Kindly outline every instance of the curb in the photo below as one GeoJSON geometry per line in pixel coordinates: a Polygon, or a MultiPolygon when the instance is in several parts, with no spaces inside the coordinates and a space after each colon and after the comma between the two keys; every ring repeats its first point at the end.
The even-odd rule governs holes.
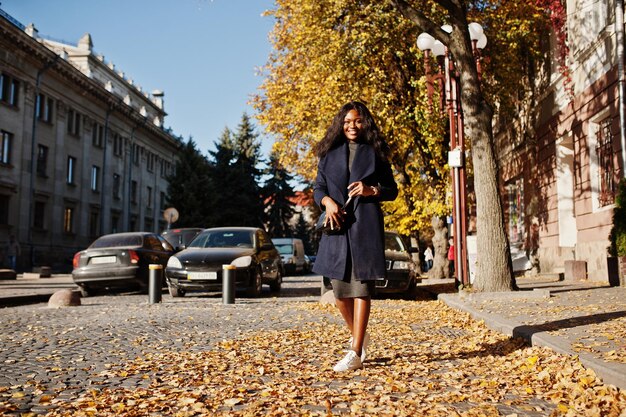
{"type": "Polygon", "coordinates": [[[547,334],[545,331],[537,332],[533,326],[525,325],[494,315],[483,313],[464,303],[457,294],[440,294],[437,298],[450,307],[459,310],[469,313],[474,319],[484,321],[485,325],[491,329],[499,332],[511,337],[520,337],[526,341],[530,346],[538,346],[550,348],[556,352],[573,356],[577,356],[582,364],[586,367],[591,369],[602,379],[604,383],[614,385],[626,391],[626,374],[610,367],[603,361],[599,360],[587,353],[573,351],[570,343],[561,338],[547,334]]]}

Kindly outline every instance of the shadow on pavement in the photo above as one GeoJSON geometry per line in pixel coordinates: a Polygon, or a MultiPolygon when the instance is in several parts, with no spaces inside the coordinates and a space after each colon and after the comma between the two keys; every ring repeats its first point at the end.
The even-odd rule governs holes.
{"type": "Polygon", "coordinates": [[[626,311],[618,311],[614,312],[597,314],[586,316],[575,317],[549,322],[539,325],[527,325],[515,327],[512,332],[513,337],[529,337],[536,333],[551,331],[588,325],[592,324],[596,324],[620,318],[626,316],[626,311]]]}

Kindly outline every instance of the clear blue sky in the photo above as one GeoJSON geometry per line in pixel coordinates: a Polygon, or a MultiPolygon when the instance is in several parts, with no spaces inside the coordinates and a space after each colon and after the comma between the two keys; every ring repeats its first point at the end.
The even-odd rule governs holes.
{"type": "MultiPolygon", "coordinates": [[[[0,0],[0,7],[23,24],[34,23],[40,35],[74,43],[87,32],[91,34],[95,52],[105,56],[105,60],[114,64],[145,91],[163,90],[165,94],[166,125],[186,139],[191,135],[203,153],[214,149],[213,145],[226,126],[235,131],[244,111],[253,116],[254,110],[247,103],[263,80],[256,70],[265,64],[271,49],[268,35],[273,25],[273,18],[261,16],[262,12],[273,8],[273,0],[0,0]]],[[[263,153],[267,155],[272,140],[261,136],[263,153]]],[[[257,132],[262,133],[262,126],[257,126],[257,132]]]]}

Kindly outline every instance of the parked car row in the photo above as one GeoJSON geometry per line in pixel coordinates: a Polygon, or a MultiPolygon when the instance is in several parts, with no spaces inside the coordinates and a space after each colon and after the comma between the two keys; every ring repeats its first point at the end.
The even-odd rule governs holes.
{"type": "Polygon", "coordinates": [[[272,291],[279,291],[282,283],[283,266],[280,255],[266,232],[260,228],[246,227],[204,229],[176,229],[168,231],[162,236],[154,233],[142,232],[119,233],[101,236],[86,249],[74,255],[72,277],[85,297],[99,290],[106,289],[148,290],[149,264],[159,264],[164,267],[163,286],[167,285],[171,296],[180,297],[191,291],[219,291],[222,287],[222,265],[233,265],[236,269],[236,289],[250,296],[260,296],[263,284],[269,284],[272,291]]]}
{"type": "MultiPolygon", "coordinates": [[[[149,264],[161,264],[164,269],[162,286],[167,286],[171,297],[181,297],[190,292],[220,291],[222,287],[222,273],[224,264],[235,266],[236,290],[252,297],[260,296],[263,284],[269,284],[271,291],[280,291],[284,274],[310,273],[314,261],[305,254],[302,240],[294,238],[271,238],[263,229],[251,227],[225,227],[208,229],[196,228],[171,229],[161,235],[145,232],[118,233],[101,236],[86,249],[75,254],[73,261],[73,278],[84,297],[102,289],[148,290],[149,264]]],[[[376,281],[376,293],[405,293],[410,295],[419,281],[418,270],[411,255],[416,249],[408,247],[398,233],[386,231],[385,236],[385,256],[387,271],[385,279],[376,281]]],[[[322,292],[331,288],[330,279],[323,277],[322,292]]]]}

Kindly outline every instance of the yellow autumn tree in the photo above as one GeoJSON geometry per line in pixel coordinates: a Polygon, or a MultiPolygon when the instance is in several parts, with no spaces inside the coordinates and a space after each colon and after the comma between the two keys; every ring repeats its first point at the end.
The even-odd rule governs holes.
{"type": "MultiPolygon", "coordinates": [[[[313,180],[317,161],[310,149],[322,137],[330,121],[341,105],[350,100],[364,101],[373,113],[392,150],[392,162],[400,190],[399,199],[384,205],[386,226],[405,234],[415,234],[421,230],[429,229],[432,216],[449,214],[451,210],[449,174],[446,158],[449,145],[446,120],[438,110],[439,99],[433,96],[431,107],[427,96],[422,54],[414,44],[419,32],[415,24],[401,15],[391,2],[369,0],[276,0],[275,9],[267,12],[276,22],[271,35],[273,50],[263,71],[265,78],[259,93],[253,100],[258,119],[274,141],[274,151],[284,166],[308,180],[313,180]]],[[[522,76],[530,69],[529,62],[538,57],[539,39],[545,27],[546,16],[540,8],[524,0],[470,2],[469,12],[471,19],[482,23],[490,38],[487,50],[493,49],[497,55],[485,54],[483,82],[486,96],[498,111],[510,116],[526,92],[527,77],[522,76]]],[[[410,2],[435,23],[446,24],[447,11],[435,0],[410,2]]]]}
{"type": "Polygon", "coordinates": [[[330,121],[341,105],[350,100],[364,101],[373,113],[392,150],[392,161],[400,188],[400,199],[385,205],[387,226],[408,235],[428,227],[431,215],[442,215],[449,212],[448,181],[449,177],[446,162],[445,120],[428,103],[420,50],[416,48],[414,27],[385,2],[357,2],[346,0],[277,0],[275,10],[268,12],[277,21],[271,36],[274,48],[265,70],[265,81],[261,88],[262,92],[254,100],[259,120],[275,140],[274,150],[284,165],[308,180],[313,180],[317,161],[310,148],[323,136],[330,121]]]}

